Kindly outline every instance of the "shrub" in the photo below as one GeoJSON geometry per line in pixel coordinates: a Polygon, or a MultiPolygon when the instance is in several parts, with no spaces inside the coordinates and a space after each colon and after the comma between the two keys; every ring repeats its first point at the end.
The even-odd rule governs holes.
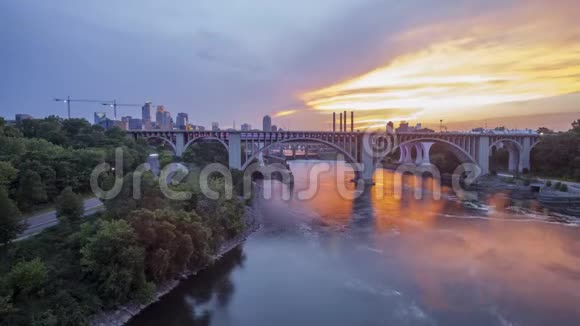
{"type": "Polygon", "coordinates": [[[560,191],[564,192],[568,192],[568,188],[567,184],[561,184],[560,189],[560,191]]]}
{"type": "Polygon", "coordinates": [[[561,182],[556,182],[554,185],[554,189],[560,189],[560,188],[562,184],[561,182]]]}
{"type": "Polygon", "coordinates": [[[31,326],[54,326],[58,325],[58,321],[57,317],[53,314],[52,310],[48,310],[40,313],[33,316],[31,322],[31,326]]]}
{"type": "Polygon", "coordinates": [[[548,180],[545,185],[548,187],[552,187],[552,182],[549,180],[548,180]]]}
{"type": "Polygon", "coordinates": [[[34,259],[34,260],[26,262],[21,262],[12,267],[8,276],[9,283],[12,289],[14,289],[16,293],[30,294],[40,288],[47,278],[47,272],[45,264],[38,258],[34,259]]]}
{"type": "Polygon", "coordinates": [[[66,187],[61,193],[56,202],[56,210],[58,218],[63,218],[72,221],[78,220],[84,213],[84,205],[82,197],[74,193],[71,187],[66,187]]]}

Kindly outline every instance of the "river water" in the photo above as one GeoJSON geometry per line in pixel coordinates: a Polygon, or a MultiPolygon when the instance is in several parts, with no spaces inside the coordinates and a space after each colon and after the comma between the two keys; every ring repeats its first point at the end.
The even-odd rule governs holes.
{"type": "MultiPolygon", "coordinates": [[[[129,325],[281,325],[580,325],[580,240],[578,227],[542,221],[541,217],[517,215],[505,209],[513,204],[502,195],[480,198],[496,208],[487,214],[470,211],[452,199],[434,200],[431,191],[420,200],[413,197],[413,180],[406,180],[408,186],[399,200],[393,197],[393,173],[383,171],[383,176],[375,176],[376,185],[354,199],[339,193],[355,194],[351,172],[337,179],[335,168],[343,163],[331,163],[331,171],[320,175],[311,199],[299,199],[298,194],[310,185],[309,173],[315,164],[311,161],[293,161],[290,166],[295,178],[292,199],[284,199],[284,186],[277,182],[264,182],[265,192],[272,189],[272,198],[256,201],[263,215],[263,227],[240,246],[211,267],[185,282],[132,320],[129,325]]],[[[433,181],[427,180],[424,189],[433,190],[433,181]]]]}

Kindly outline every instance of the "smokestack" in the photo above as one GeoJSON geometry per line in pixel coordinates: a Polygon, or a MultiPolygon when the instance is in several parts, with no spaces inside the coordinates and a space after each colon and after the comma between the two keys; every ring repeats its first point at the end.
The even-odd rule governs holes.
{"type": "Polygon", "coordinates": [[[340,118],[340,132],[342,132],[343,128],[343,121],[342,117],[343,117],[342,113],[339,114],[340,118]]]}
{"type": "Polygon", "coordinates": [[[344,132],[347,132],[347,111],[344,111],[344,132]]]}
{"type": "Polygon", "coordinates": [[[354,132],[354,111],[351,111],[351,132],[354,132]]]}
{"type": "Polygon", "coordinates": [[[333,118],[332,131],[335,132],[336,130],[336,114],[337,113],[333,112],[333,118]]]}

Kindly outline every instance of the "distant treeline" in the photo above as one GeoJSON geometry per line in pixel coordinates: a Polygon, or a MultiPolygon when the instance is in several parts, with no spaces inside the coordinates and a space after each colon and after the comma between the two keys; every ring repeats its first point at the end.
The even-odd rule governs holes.
{"type": "Polygon", "coordinates": [[[532,174],[540,176],[571,180],[580,182],[580,118],[572,123],[572,127],[569,131],[556,133],[546,128],[540,128],[538,131],[542,133],[542,141],[532,150],[531,163],[532,174]]]}

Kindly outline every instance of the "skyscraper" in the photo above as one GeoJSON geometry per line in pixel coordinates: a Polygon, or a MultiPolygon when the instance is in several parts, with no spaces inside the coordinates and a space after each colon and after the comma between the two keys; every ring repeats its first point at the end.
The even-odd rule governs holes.
{"type": "Polygon", "coordinates": [[[172,114],[163,107],[165,106],[160,105],[158,107],[157,105],[156,118],[156,124],[158,129],[165,130],[169,130],[173,129],[173,121],[171,115],[172,114]]]}
{"type": "Polygon", "coordinates": [[[189,122],[188,121],[188,115],[189,114],[181,112],[183,113],[178,113],[177,116],[176,120],[177,128],[181,130],[185,130],[189,122]]]}
{"type": "Polygon", "coordinates": [[[160,105],[158,105],[156,111],[156,123],[157,127],[161,129],[164,124],[164,114],[165,110],[164,106],[160,105]]]}
{"type": "Polygon", "coordinates": [[[269,115],[265,115],[263,119],[263,131],[267,132],[271,131],[271,117],[269,115]]]}
{"type": "Polygon", "coordinates": [[[163,121],[162,128],[160,129],[167,130],[172,130],[174,126],[174,122],[172,118],[171,113],[168,111],[164,111],[163,114],[163,121]]]}
{"type": "Polygon", "coordinates": [[[251,129],[251,125],[247,123],[243,123],[241,126],[241,131],[250,131],[251,129]]]}
{"type": "Polygon", "coordinates": [[[152,123],[151,117],[152,113],[152,103],[150,102],[146,102],[142,108],[142,123],[145,127],[145,129],[151,129],[152,123]]]}

